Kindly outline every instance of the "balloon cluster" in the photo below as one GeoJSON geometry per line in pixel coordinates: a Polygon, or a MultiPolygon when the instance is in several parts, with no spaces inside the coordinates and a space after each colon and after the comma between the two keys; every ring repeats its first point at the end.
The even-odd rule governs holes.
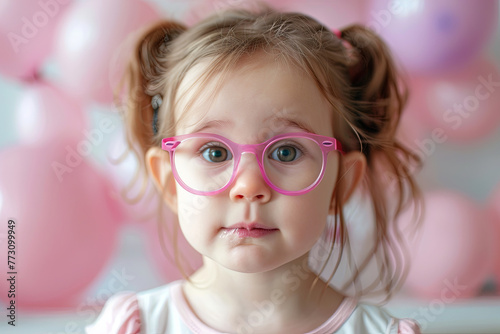
{"type": "MultiPolygon", "coordinates": [[[[57,308],[75,305],[85,291],[104,270],[115,250],[121,223],[132,220],[139,209],[127,210],[116,189],[128,182],[133,174],[128,165],[100,168],[93,157],[106,136],[112,136],[117,127],[112,117],[104,117],[92,129],[90,125],[90,108],[93,103],[110,104],[113,99],[112,91],[122,73],[131,35],[145,25],[161,17],[147,2],[139,0],[74,1],[66,0],[21,0],[3,2],[0,8],[0,74],[22,83],[22,94],[15,108],[15,125],[19,143],[0,152],[0,216],[2,222],[15,221],[13,253],[1,252],[2,264],[14,259],[11,272],[16,272],[23,291],[14,297],[18,308],[57,308]],[[51,75],[47,70],[54,63],[57,75],[51,75]]],[[[0,248],[6,251],[9,239],[3,232],[0,236],[0,248]]],[[[8,282],[2,275],[0,286],[1,291],[9,291],[8,282]]],[[[7,293],[0,295],[0,300],[9,303],[7,293]]]]}
{"type": "MultiPolygon", "coordinates": [[[[366,24],[379,33],[408,73],[410,96],[409,105],[402,120],[401,139],[418,153],[425,163],[433,154],[438,146],[446,142],[461,144],[484,138],[500,128],[500,91],[500,73],[495,63],[482,55],[498,25],[499,6],[497,1],[482,2],[456,1],[403,1],[373,0],[368,2],[366,24]]],[[[405,286],[407,290],[417,296],[430,299],[449,300],[472,297],[478,294],[487,280],[492,277],[500,287],[500,258],[498,245],[500,241],[500,183],[496,195],[492,195],[491,200],[482,206],[463,195],[449,190],[437,190],[424,192],[425,210],[422,219],[422,227],[416,239],[411,239],[411,268],[405,286]]],[[[412,219],[407,212],[401,219],[406,224],[412,219]]]]}
{"type": "MultiPolygon", "coordinates": [[[[133,220],[144,220],[152,255],[166,281],[180,277],[172,264],[163,258],[154,217],[158,207],[147,197],[139,205],[128,207],[118,200],[117,188],[127,187],[129,180],[134,178],[138,162],[131,157],[124,158],[121,164],[98,169],[91,160],[92,151],[116,125],[104,117],[95,128],[89,130],[88,109],[93,103],[110,104],[113,99],[112,92],[123,72],[123,66],[130,52],[130,42],[139,28],[160,18],[159,13],[144,0],[90,0],[82,1],[60,0],[19,0],[5,2],[0,8],[0,74],[22,82],[24,92],[15,110],[16,128],[20,144],[0,151],[0,216],[2,223],[10,219],[16,221],[19,249],[17,270],[21,276],[23,291],[18,300],[20,305],[34,308],[71,305],[96,278],[111,258],[121,223],[133,220]],[[53,80],[44,71],[49,60],[53,60],[57,71],[53,80]]],[[[498,1],[473,2],[461,0],[425,1],[355,0],[347,2],[331,1],[268,0],[277,9],[300,11],[315,17],[331,28],[339,28],[353,22],[363,22],[384,38],[408,72],[412,97],[403,124],[402,139],[426,158],[436,145],[448,140],[458,142],[484,137],[500,125],[498,84],[500,76],[494,64],[480,55],[497,24],[498,1]]],[[[440,285],[447,279],[468,286],[460,296],[472,296],[488,273],[494,273],[500,282],[500,258],[488,254],[498,254],[493,245],[500,240],[500,186],[491,199],[488,210],[482,210],[469,200],[449,192],[429,193],[425,198],[428,205],[420,247],[415,256],[413,269],[407,284],[422,296],[434,296],[440,293],[440,285]]],[[[200,0],[184,19],[189,24],[220,8],[248,3],[244,0],[200,0]]],[[[192,269],[200,264],[200,258],[181,237],[178,245],[192,269]]],[[[109,150],[113,159],[124,157],[125,146],[122,136],[118,135],[109,150]]],[[[131,193],[151,192],[151,184],[139,185],[131,193]]],[[[5,249],[6,238],[0,234],[0,248],[5,249]]],[[[0,290],[7,291],[6,280],[1,279],[0,290]]],[[[4,264],[8,262],[6,252],[0,252],[4,264]]],[[[170,224],[165,230],[166,235],[172,233],[170,224]]],[[[175,219],[167,213],[166,223],[175,219]]]]}

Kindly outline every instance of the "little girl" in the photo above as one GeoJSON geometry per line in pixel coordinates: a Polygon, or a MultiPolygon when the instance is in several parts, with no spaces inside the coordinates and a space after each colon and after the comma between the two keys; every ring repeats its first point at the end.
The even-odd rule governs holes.
{"type": "MultiPolygon", "coordinates": [[[[110,298],[96,322],[86,328],[87,332],[100,334],[233,333],[419,333],[418,325],[410,319],[397,320],[378,307],[358,302],[362,294],[381,290],[390,293],[404,280],[405,271],[397,255],[403,245],[393,221],[405,205],[418,199],[418,190],[408,169],[417,159],[394,138],[405,99],[386,45],[373,32],[357,25],[333,32],[310,17],[296,13],[282,13],[266,7],[255,10],[228,10],[217,14],[188,29],[181,24],[165,21],[154,25],[141,37],[125,78],[128,95],[126,119],[130,142],[136,149],[163,200],[178,217],[178,225],[188,241],[203,257],[203,265],[189,277],[152,290],[139,293],[121,293],[110,298]],[[343,207],[359,185],[370,195],[376,226],[377,246],[370,251],[371,258],[383,256],[378,284],[350,295],[330,284],[348,240],[343,207]],[[310,264],[314,261],[312,248],[319,243],[329,251],[316,271],[310,264]],[[335,263],[331,275],[323,275],[328,263],[335,263]]],[[[368,259],[353,271],[351,283],[358,281],[368,259]]]]}

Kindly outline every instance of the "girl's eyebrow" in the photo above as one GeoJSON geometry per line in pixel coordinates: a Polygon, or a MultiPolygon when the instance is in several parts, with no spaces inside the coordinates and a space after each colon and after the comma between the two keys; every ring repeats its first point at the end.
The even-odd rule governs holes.
{"type": "Polygon", "coordinates": [[[279,128],[282,126],[277,126],[272,124],[277,124],[274,122],[280,122],[284,123],[282,127],[294,127],[310,133],[316,134],[316,131],[312,130],[312,128],[303,122],[297,119],[290,118],[284,117],[280,117],[273,116],[265,120],[266,121],[270,120],[272,125],[272,128],[279,128]]]}
{"type": "MultiPolygon", "coordinates": [[[[306,132],[316,134],[316,131],[314,131],[307,125],[299,120],[285,117],[277,116],[274,115],[264,120],[263,125],[265,127],[266,122],[270,122],[270,130],[274,130],[278,132],[280,128],[292,127],[297,128],[306,132]],[[283,123],[278,126],[276,122],[283,123]]],[[[225,127],[230,127],[234,126],[234,121],[227,119],[221,120],[211,120],[203,122],[196,127],[192,133],[198,133],[203,131],[207,129],[213,128],[217,129],[225,127]]]]}
{"type": "Polygon", "coordinates": [[[234,122],[230,120],[208,120],[210,121],[203,122],[196,127],[192,133],[196,133],[201,132],[209,128],[217,128],[233,126],[234,122]]]}

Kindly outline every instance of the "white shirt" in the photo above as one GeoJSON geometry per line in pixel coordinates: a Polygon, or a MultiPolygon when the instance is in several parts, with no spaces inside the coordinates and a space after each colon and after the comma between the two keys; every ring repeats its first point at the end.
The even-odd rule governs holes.
{"type": "MultiPolygon", "coordinates": [[[[182,292],[182,279],[157,288],[138,293],[120,293],[110,298],[96,321],[85,329],[87,334],[207,334],[225,334],[209,327],[200,320],[196,316],[191,310],[182,292]]],[[[359,304],[356,299],[346,297],[332,316],[323,325],[305,334],[357,334],[361,333],[378,334],[420,334],[419,326],[411,319],[397,319],[393,317],[380,307],[364,304],[359,304]]],[[[241,326],[237,329],[240,334],[251,333],[251,325],[242,321],[241,326]]]]}

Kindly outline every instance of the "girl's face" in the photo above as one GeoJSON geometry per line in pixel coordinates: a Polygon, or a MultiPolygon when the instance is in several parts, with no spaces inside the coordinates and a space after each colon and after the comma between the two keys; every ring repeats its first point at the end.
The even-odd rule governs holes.
{"type": "MultiPolygon", "coordinates": [[[[328,157],[327,170],[321,183],[313,190],[303,195],[289,196],[278,193],[267,185],[259,169],[256,158],[253,154],[243,154],[234,182],[222,193],[212,196],[201,196],[190,193],[177,184],[167,189],[170,207],[177,212],[181,229],[189,243],[200,253],[226,268],[241,272],[263,272],[279,267],[304,255],[312,248],[324,230],[328,214],[332,212],[333,194],[339,166],[339,153],[331,152],[328,157]],[[230,226],[241,224],[257,224],[272,230],[258,235],[246,236],[230,226]]],[[[180,89],[182,99],[177,110],[183,110],[188,100],[195,99],[189,108],[177,127],[176,135],[199,132],[219,134],[239,144],[253,144],[260,143],[276,135],[291,132],[309,132],[332,137],[332,110],[312,79],[292,66],[282,65],[263,55],[242,63],[225,77],[217,89],[215,79],[203,89],[201,95],[192,96],[197,89],[186,90],[205,68],[201,66],[191,70],[180,89]],[[210,95],[216,88],[217,92],[211,101],[210,95]]],[[[162,172],[172,178],[170,166],[166,166],[162,172]]]]}

